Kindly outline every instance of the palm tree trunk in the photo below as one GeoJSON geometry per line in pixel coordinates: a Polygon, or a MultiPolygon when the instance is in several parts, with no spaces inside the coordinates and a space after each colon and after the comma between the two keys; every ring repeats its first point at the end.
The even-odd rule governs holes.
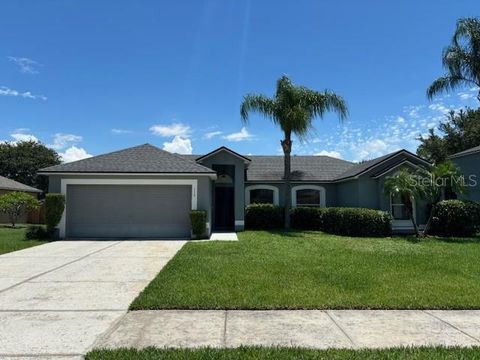
{"type": "Polygon", "coordinates": [[[435,204],[432,204],[432,208],[431,208],[429,217],[425,226],[423,233],[425,235],[427,235],[430,228],[431,224],[435,211],[435,204]]]}
{"type": "Polygon", "coordinates": [[[285,132],[285,139],[281,141],[282,148],[284,153],[284,179],[285,183],[284,190],[284,197],[285,201],[284,208],[284,219],[285,229],[290,229],[290,220],[291,198],[291,185],[290,181],[291,169],[291,151],[292,147],[291,134],[285,132]]]}

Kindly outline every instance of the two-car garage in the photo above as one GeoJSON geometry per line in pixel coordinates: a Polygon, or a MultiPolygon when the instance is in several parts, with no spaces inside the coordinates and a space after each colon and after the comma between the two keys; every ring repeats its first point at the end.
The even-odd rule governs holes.
{"type": "Polygon", "coordinates": [[[190,228],[189,213],[191,209],[191,186],[185,185],[68,185],[67,190],[66,225],[66,238],[190,238],[190,228]]]}

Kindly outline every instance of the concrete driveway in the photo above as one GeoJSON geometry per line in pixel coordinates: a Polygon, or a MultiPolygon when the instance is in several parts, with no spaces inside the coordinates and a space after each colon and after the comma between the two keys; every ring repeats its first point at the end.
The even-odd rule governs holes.
{"type": "Polygon", "coordinates": [[[99,336],[107,331],[126,314],[129,304],[175,254],[184,245],[185,241],[59,241],[0,256],[0,358],[14,357],[37,358],[41,356],[53,356],[63,358],[79,358],[89,350],[99,336]]]}

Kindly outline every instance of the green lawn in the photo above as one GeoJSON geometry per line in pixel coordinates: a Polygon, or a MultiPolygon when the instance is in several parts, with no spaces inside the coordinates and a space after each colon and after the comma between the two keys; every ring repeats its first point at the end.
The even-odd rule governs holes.
{"type": "Polygon", "coordinates": [[[404,359],[415,360],[444,359],[453,360],[480,359],[480,348],[451,348],[435,347],[403,348],[380,350],[317,350],[294,348],[277,348],[243,347],[232,349],[214,349],[210,348],[192,349],[169,349],[147,348],[142,350],[130,349],[108,350],[94,350],[86,355],[86,360],[206,360],[256,360],[260,359],[267,360],[295,359],[300,360],[382,360],[396,360],[404,359]]]}
{"type": "Polygon", "coordinates": [[[25,240],[25,232],[26,228],[21,226],[13,228],[6,226],[0,226],[0,255],[6,253],[23,249],[39,245],[46,243],[46,241],[34,240],[25,240]]]}
{"type": "Polygon", "coordinates": [[[279,233],[259,232],[244,232],[239,234],[240,242],[189,242],[166,266],[130,306],[132,310],[147,309],[390,309],[480,309],[480,239],[429,239],[416,242],[408,238],[354,238],[334,236],[316,232],[279,233]]]}

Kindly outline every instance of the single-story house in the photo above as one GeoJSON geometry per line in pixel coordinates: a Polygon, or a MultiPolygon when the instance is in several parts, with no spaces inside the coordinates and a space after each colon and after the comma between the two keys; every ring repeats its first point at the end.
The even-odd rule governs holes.
{"type": "Polygon", "coordinates": [[[449,159],[457,165],[460,169],[464,176],[468,191],[463,195],[461,195],[462,198],[474,201],[480,201],[480,146],[479,146],[460,152],[450,156],[449,159]]]}
{"type": "MultiPolygon", "coordinates": [[[[244,226],[244,214],[246,205],[256,202],[284,205],[283,156],[244,156],[224,146],[204,155],[180,155],[167,152],[149,144],[134,147],[74,162],[63,164],[42,169],[39,174],[49,176],[49,191],[63,193],[66,197],[66,208],[58,229],[62,238],[188,238],[190,234],[189,213],[191,209],[202,209],[207,211],[208,231],[242,230],[244,226]]],[[[390,211],[394,218],[394,228],[407,230],[411,225],[401,200],[383,194],[383,183],[386,176],[393,174],[402,167],[426,167],[430,165],[427,161],[404,149],[360,164],[326,156],[292,156],[292,206],[347,207],[362,207],[390,211]]],[[[413,206],[417,220],[421,225],[425,220],[425,206],[415,201],[413,206]]]]}
{"type": "MultiPolygon", "coordinates": [[[[7,178],[0,175],[0,196],[1,196],[10,192],[24,192],[30,194],[36,198],[42,191],[32,187],[16,181],[7,178]]],[[[7,214],[0,212],[0,223],[2,224],[11,222],[10,221],[7,214]]],[[[18,223],[28,223],[28,212],[23,213],[18,220],[18,223]]]]}

